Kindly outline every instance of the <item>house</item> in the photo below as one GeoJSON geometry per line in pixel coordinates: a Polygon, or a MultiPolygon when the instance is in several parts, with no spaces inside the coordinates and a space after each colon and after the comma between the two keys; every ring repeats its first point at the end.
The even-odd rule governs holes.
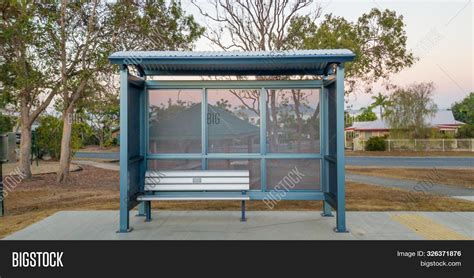
{"type": "MultiPolygon", "coordinates": [[[[374,121],[355,122],[349,127],[345,128],[345,148],[353,148],[353,140],[364,141],[368,140],[370,137],[379,136],[384,136],[390,133],[389,123],[384,120],[378,119],[374,121]]],[[[437,129],[440,133],[447,134],[456,134],[459,127],[465,123],[455,120],[451,110],[438,110],[434,116],[427,119],[426,120],[429,126],[437,129]]]]}

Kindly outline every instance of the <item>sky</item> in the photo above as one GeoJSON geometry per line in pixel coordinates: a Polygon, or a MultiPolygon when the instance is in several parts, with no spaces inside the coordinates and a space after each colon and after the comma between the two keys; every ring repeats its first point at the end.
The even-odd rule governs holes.
{"type": "MultiPolygon", "coordinates": [[[[384,1],[380,0],[372,1],[319,1],[323,9],[323,14],[330,13],[343,17],[353,22],[362,14],[368,12],[373,8],[394,10],[399,14],[403,15],[407,37],[407,47],[412,50],[419,59],[415,65],[391,76],[394,84],[401,86],[405,86],[415,82],[434,82],[435,86],[434,99],[440,109],[450,108],[453,103],[462,99],[474,90],[473,71],[473,39],[474,35],[473,28],[473,5],[471,0],[447,1],[384,1]]],[[[361,92],[354,92],[347,98],[347,105],[355,109],[369,105],[372,101],[371,96],[361,92]]],[[[186,1],[182,1],[183,6],[188,13],[192,13],[200,23],[204,21],[203,17],[199,15],[198,10],[186,1]]],[[[196,50],[216,50],[207,39],[201,38],[196,44],[196,50]]],[[[381,84],[374,84],[372,91],[386,93],[381,84]]],[[[205,1],[201,1],[205,10],[205,1]]]]}

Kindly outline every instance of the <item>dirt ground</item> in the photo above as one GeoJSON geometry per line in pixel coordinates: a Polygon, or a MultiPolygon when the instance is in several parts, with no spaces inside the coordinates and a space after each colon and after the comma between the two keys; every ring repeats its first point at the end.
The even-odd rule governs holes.
{"type": "Polygon", "coordinates": [[[454,186],[474,189],[474,170],[470,169],[444,169],[434,168],[432,169],[396,168],[356,167],[350,166],[345,168],[348,173],[360,174],[383,177],[406,179],[418,181],[427,181],[435,183],[450,185],[454,186]]]}
{"type": "MultiPolygon", "coordinates": [[[[36,161],[35,160],[31,166],[31,170],[33,175],[49,173],[54,173],[58,171],[59,169],[59,163],[56,161],[49,161],[39,160],[37,165],[36,161]]],[[[4,176],[9,175],[15,175],[19,173],[18,163],[7,163],[3,164],[3,174],[4,176]]],[[[72,164],[70,166],[70,171],[76,171],[80,170],[80,166],[72,164]]]]}
{"type": "MultiPolygon", "coordinates": [[[[0,238],[16,231],[20,230],[61,210],[119,210],[119,172],[95,168],[88,166],[83,166],[83,171],[72,172],[68,184],[57,184],[54,174],[35,175],[33,179],[24,181],[7,194],[5,200],[5,209],[6,215],[0,219],[0,238]]],[[[432,211],[474,211],[474,202],[466,201],[420,193],[414,194],[402,190],[348,182],[347,187],[347,209],[359,211],[409,210],[432,211]]],[[[193,202],[153,202],[153,209],[180,210],[239,210],[240,206],[239,202],[212,201],[208,202],[193,202]]],[[[280,201],[273,210],[321,210],[321,201],[280,201]]],[[[250,201],[248,210],[267,210],[269,209],[262,201],[250,201]]]]}

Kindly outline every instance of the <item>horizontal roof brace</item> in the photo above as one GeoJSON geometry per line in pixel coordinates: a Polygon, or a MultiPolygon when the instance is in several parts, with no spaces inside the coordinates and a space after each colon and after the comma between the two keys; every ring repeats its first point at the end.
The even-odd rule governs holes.
{"type": "Polygon", "coordinates": [[[196,89],[207,88],[211,89],[215,88],[228,89],[249,89],[272,88],[318,88],[322,86],[324,81],[320,80],[205,80],[195,81],[185,80],[187,81],[179,80],[167,81],[153,80],[148,80],[144,82],[148,89],[180,88],[185,89],[196,89]]]}

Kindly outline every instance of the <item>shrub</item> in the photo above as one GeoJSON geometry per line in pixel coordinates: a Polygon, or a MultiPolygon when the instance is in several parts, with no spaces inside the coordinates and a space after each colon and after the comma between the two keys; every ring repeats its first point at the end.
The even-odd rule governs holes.
{"type": "Polygon", "coordinates": [[[365,150],[368,151],[385,151],[387,147],[386,141],[385,141],[383,137],[370,137],[365,144],[365,150]]]}
{"type": "Polygon", "coordinates": [[[456,133],[456,138],[474,138],[474,125],[468,124],[463,124],[458,130],[457,135],[456,133]]]}
{"type": "MultiPolygon", "coordinates": [[[[46,154],[50,155],[52,159],[57,160],[60,158],[61,142],[63,126],[63,121],[60,119],[53,116],[48,116],[41,117],[40,121],[40,125],[36,131],[37,133],[37,142],[39,150],[39,156],[41,157],[46,154]]],[[[74,123],[72,128],[71,143],[71,148],[72,152],[78,149],[82,146],[82,140],[81,136],[84,132],[84,124],[80,123],[74,123]]]]}
{"type": "Polygon", "coordinates": [[[0,134],[11,132],[13,128],[14,124],[14,119],[11,117],[6,115],[0,114],[0,134]]]}

